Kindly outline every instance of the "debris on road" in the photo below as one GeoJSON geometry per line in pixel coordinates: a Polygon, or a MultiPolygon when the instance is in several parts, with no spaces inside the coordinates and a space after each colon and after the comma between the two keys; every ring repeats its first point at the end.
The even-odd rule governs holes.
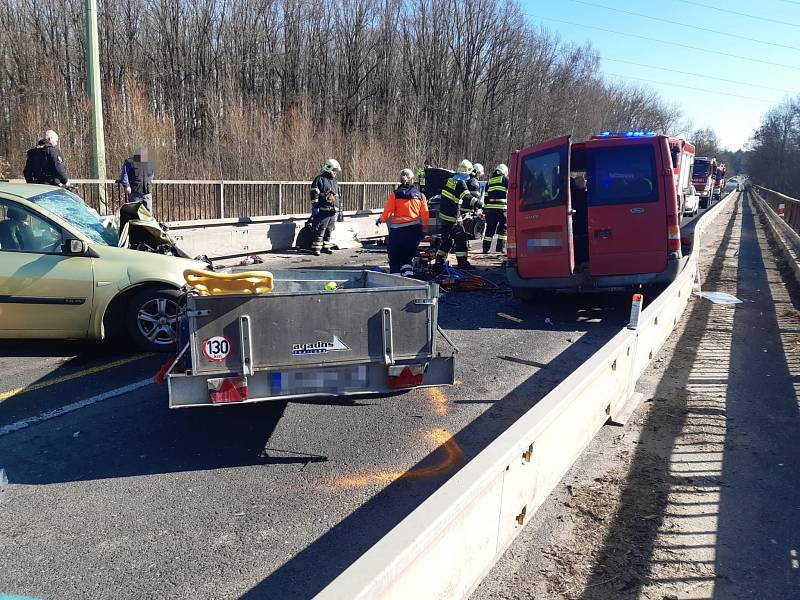
{"type": "Polygon", "coordinates": [[[724,292],[716,292],[702,291],[700,292],[695,292],[695,294],[716,304],[721,304],[726,305],[743,303],[743,301],[732,295],[724,292]]]}
{"type": "Polygon", "coordinates": [[[497,315],[498,316],[516,323],[522,323],[523,321],[524,320],[502,312],[498,312],[497,315]]]}

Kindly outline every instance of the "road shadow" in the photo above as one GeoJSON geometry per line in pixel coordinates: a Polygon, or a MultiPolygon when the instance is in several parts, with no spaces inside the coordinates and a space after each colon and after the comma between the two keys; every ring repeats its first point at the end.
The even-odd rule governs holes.
{"type": "MultiPolygon", "coordinates": [[[[658,385],[621,496],[621,502],[581,596],[582,600],[643,597],[659,590],[692,593],[720,599],[800,598],[800,576],[791,561],[800,540],[796,493],[800,486],[800,473],[795,466],[797,433],[800,423],[792,370],[782,342],[778,300],[772,296],[751,210],[745,199],[733,214],[743,213],[735,282],[722,273],[735,222],[732,216],[706,279],[734,287],[738,297],[752,301],[715,312],[714,305],[707,301],[696,302],[688,315],[691,323],[707,324],[704,328],[685,329],[677,343],[674,355],[658,385]]],[[[797,357],[791,362],[797,372],[797,357]]]]}
{"type": "Polygon", "coordinates": [[[301,446],[283,449],[270,448],[269,441],[286,408],[286,401],[235,406],[222,409],[191,409],[169,410],[161,392],[152,398],[142,393],[133,397],[134,402],[118,402],[113,411],[100,410],[97,405],[82,409],[82,425],[48,428],[46,434],[40,430],[24,431],[0,439],[3,465],[14,483],[35,485],[215,469],[253,465],[325,462],[327,457],[303,451],[301,446]],[[28,435],[36,436],[38,448],[45,449],[34,455],[30,455],[25,441],[28,435]]]}
{"type": "Polygon", "coordinates": [[[11,357],[31,358],[73,356],[71,360],[75,366],[99,358],[107,359],[128,356],[135,352],[130,348],[106,341],[70,340],[0,340],[0,358],[11,357]]]}
{"type": "Polygon", "coordinates": [[[596,332],[592,344],[572,344],[554,359],[546,369],[539,370],[500,400],[478,398],[455,402],[486,403],[490,407],[438,448],[409,469],[404,476],[394,481],[306,548],[245,594],[243,598],[311,598],[316,594],[420,504],[465,464],[473,458],[559,383],[572,371],[612,337],[616,330],[610,327],[596,332]],[[454,448],[461,450],[452,468],[443,471],[437,468],[452,458],[454,448]],[[417,473],[432,473],[420,478],[417,473]]]}
{"type": "MultiPolygon", "coordinates": [[[[594,566],[581,598],[585,600],[598,600],[608,598],[639,598],[646,581],[663,517],[670,507],[670,493],[676,482],[671,475],[671,453],[677,447],[682,447],[682,452],[694,452],[678,439],[689,417],[687,388],[691,372],[676,365],[694,364],[704,332],[687,327],[678,338],[673,357],[653,394],[651,407],[632,461],[630,472],[622,489],[619,507],[601,548],[595,555],[594,566]],[[659,452],[659,448],[668,448],[671,452],[659,452]],[[667,377],[665,373],[674,373],[674,377],[667,377]],[[653,515],[648,519],[642,519],[647,515],[653,515]]],[[[724,232],[718,251],[707,272],[706,280],[719,277],[722,272],[725,252],[730,245],[735,224],[735,215],[740,210],[738,206],[724,232]]],[[[709,302],[696,302],[684,316],[684,320],[696,323],[707,323],[714,306],[709,302]]]]}

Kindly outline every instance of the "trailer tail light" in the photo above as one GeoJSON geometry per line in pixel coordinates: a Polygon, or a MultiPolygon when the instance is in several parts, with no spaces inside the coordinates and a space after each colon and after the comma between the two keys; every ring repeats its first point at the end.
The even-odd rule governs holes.
{"type": "Polygon", "coordinates": [[[229,377],[227,378],[214,378],[208,379],[208,386],[210,397],[210,401],[214,404],[236,403],[248,400],[248,385],[246,377],[229,377]]]}
{"type": "Polygon", "coordinates": [[[516,239],[516,235],[515,226],[507,226],[507,238],[506,242],[507,258],[510,259],[517,259],[516,239]]]}
{"type": "Polygon", "coordinates": [[[409,388],[419,386],[423,384],[427,364],[421,364],[388,366],[387,381],[389,386],[394,389],[409,388]]]}

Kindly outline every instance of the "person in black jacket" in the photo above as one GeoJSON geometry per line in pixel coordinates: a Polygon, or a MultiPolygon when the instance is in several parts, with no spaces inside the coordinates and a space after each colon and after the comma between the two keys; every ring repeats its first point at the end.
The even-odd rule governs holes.
{"type": "Polygon", "coordinates": [[[27,183],[45,184],[59,186],[68,186],[69,182],[66,167],[61,153],[57,147],[59,138],[56,132],[52,130],[47,130],[35,146],[27,151],[26,163],[23,172],[24,177],[27,183]]]}
{"type": "Polygon", "coordinates": [[[339,202],[339,194],[336,178],[341,171],[339,163],[334,159],[328,159],[322,167],[319,174],[312,181],[310,191],[310,198],[312,205],[312,221],[314,232],[314,237],[311,248],[313,255],[318,256],[322,253],[332,254],[333,249],[330,240],[335,224],[336,214],[339,202]]]}

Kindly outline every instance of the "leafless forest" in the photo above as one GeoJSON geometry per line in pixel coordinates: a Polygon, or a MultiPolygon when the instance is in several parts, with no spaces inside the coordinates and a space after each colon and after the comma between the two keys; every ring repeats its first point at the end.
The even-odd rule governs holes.
{"type": "Polygon", "coordinates": [[[800,96],[793,98],[788,98],[765,115],[760,126],[754,134],[748,159],[748,171],[755,181],[796,198],[800,198],[800,96]]]}
{"type": "MultiPolygon", "coordinates": [[[[680,114],[676,108],[664,104],[653,91],[606,81],[598,69],[598,58],[592,47],[567,45],[549,32],[532,28],[515,2],[489,0],[104,0],[99,3],[100,46],[109,177],[134,146],[145,144],[158,158],[160,178],[307,179],[327,154],[340,159],[346,180],[394,178],[400,166],[417,165],[428,155],[439,165],[451,165],[464,156],[490,165],[507,158],[509,150],[568,132],[581,137],[605,128],[649,128],[668,131],[680,114]]],[[[0,0],[0,160],[6,158],[5,175],[20,176],[26,150],[46,126],[58,130],[72,177],[87,177],[90,146],[82,0],[0,0]]]]}

